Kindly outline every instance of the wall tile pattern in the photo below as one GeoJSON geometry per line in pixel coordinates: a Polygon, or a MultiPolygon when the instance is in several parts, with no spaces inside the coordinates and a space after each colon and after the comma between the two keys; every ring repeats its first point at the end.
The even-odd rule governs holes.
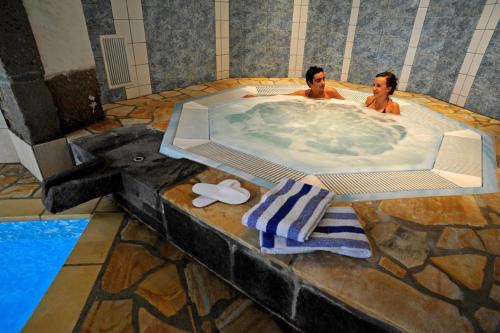
{"type": "Polygon", "coordinates": [[[368,0],[360,2],[358,18],[350,64],[349,77],[349,81],[357,83],[370,84],[377,73],[388,70],[393,72],[399,77],[402,69],[412,30],[413,25],[418,7],[418,1],[412,0],[382,0],[378,1],[368,0]]]}
{"type": "Polygon", "coordinates": [[[293,6],[293,0],[256,0],[251,2],[242,0],[231,0],[229,4],[230,16],[229,28],[230,34],[230,77],[287,77],[288,71],[292,26],[293,6]]]}
{"type": "Polygon", "coordinates": [[[152,90],[148,63],[147,50],[145,35],[141,0],[111,0],[115,29],[117,35],[125,36],[127,47],[127,55],[132,84],[125,87],[126,93],[128,99],[151,94],[152,90]]]}
{"type": "Polygon", "coordinates": [[[351,61],[354,38],[358,17],[359,12],[360,0],[353,0],[352,3],[347,34],[347,37],[344,51],[342,67],[341,74],[341,81],[348,81],[348,75],[350,67],[350,61],[351,61]]]}
{"type": "Polygon", "coordinates": [[[308,8],[309,0],[294,0],[292,23],[292,31],[290,47],[289,69],[288,73],[288,77],[303,77],[303,66],[305,43],[305,39],[307,35],[307,29],[308,8]]]}
{"type": "Polygon", "coordinates": [[[474,33],[467,49],[467,53],[466,54],[456,81],[449,101],[460,106],[464,106],[469,94],[477,73],[482,62],[484,54],[489,44],[498,22],[500,14],[500,2],[495,0],[496,3],[491,4],[487,2],[482,11],[481,16],[476,26],[474,33]]]}
{"type": "Polygon", "coordinates": [[[113,22],[113,16],[110,0],[82,0],[82,4],[90,41],[96,65],[96,72],[101,94],[101,100],[102,104],[109,103],[115,101],[126,99],[125,89],[123,88],[109,90],[108,87],[99,37],[101,35],[106,35],[115,34],[115,28],[113,22]]]}
{"type": "Polygon", "coordinates": [[[216,74],[215,6],[214,0],[143,0],[142,4],[146,42],[148,46],[148,56],[152,88],[153,92],[172,89],[215,80],[216,74]]]}
{"type": "Polygon", "coordinates": [[[465,105],[466,108],[490,117],[500,120],[500,109],[498,104],[500,100],[500,56],[500,29],[497,28],[484,55],[480,66],[475,77],[475,79],[468,95],[465,105]]]}
{"type": "Polygon", "coordinates": [[[424,21],[426,16],[429,0],[420,0],[419,5],[416,16],[414,21],[409,43],[406,54],[403,68],[399,77],[398,89],[404,91],[407,87],[408,81],[412,68],[416,51],[420,38],[424,21]]]}
{"type": "Polygon", "coordinates": [[[408,81],[407,90],[428,94],[443,100],[448,100],[452,92],[454,84],[465,56],[465,51],[469,44],[482,11],[485,1],[481,0],[476,1],[462,0],[431,0],[429,5],[416,52],[411,74],[408,81]]]}
{"type": "Polygon", "coordinates": [[[311,66],[319,66],[324,68],[326,77],[339,80],[341,72],[351,10],[351,2],[343,0],[310,0],[306,40],[304,54],[304,64],[303,69],[306,70],[311,66]]]}
{"type": "Polygon", "coordinates": [[[216,31],[216,61],[217,79],[224,79],[229,77],[229,0],[215,0],[215,9],[216,31]]]}

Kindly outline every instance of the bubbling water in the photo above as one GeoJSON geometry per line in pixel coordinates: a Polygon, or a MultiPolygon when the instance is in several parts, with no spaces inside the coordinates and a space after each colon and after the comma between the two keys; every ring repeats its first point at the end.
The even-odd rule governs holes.
{"type": "Polygon", "coordinates": [[[312,100],[300,97],[282,96],[244,99],[234,103],[222,105],[209,110],[211,140],[249,154],[309,173],[356,172],[391,170],[404,170],[409,166],[414,169],[430,169],[438,149],[442,134],[430,129],[414,124],[403,116],[386,115],[366,108],[359,103],[334,100],[312,100]]]}
{"type": "Polygon", "coordinates": [[[385,124],[380,120],[366,114],[351,105],[328,104],[320,101],[315,103],[305,103],[301,101],[286,101],[282,102],[265,102],[256,105],[244,113],[226,115],[224,118],[250,140],[281,148],[291,149],[300,152],[312,152],[356,156],[377,155],[392,149],[394,145],[406,136],[406,131],[404,127],[397,125],[390,119],[385,120],[385,124]]]}

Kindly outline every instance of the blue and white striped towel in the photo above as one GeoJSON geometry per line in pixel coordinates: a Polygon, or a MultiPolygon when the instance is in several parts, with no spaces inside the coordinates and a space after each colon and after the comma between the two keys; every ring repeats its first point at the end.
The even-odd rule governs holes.
{"type": "Polygon", "coordinates": [[[261,251],[265,253],[274,254],[287,254],[306,253],[321,250],[358,258],[369,258],[371,255],[371,249],[367,238],[352,207],[334,207],[328,209],[320,222],[306,242],[302,243],[274,235],[269,233],[261,232],[260,237],[261,251]]]}
{"type": "Polygon", "coordinates": [[[307,239],[319,222],[326,210],[333,201],[334,194],[326,190],[296,181],[290,179],[284,178],[272,189],[263,196],[258,204],[253,207],[243,216],[242,221],[247,227],[254,228],[275,235],[291,239],[296,241],[303,242],[307,239]]]}

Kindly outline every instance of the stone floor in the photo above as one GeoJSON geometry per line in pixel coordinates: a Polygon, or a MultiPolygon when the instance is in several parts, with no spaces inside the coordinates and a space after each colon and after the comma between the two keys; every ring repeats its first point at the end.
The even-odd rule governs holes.
{"type": "MultiPolygon", "coordinates": [[[[58,219],[92,217],[97,223],[89,225],[56,279],[25,328],[23,332],[68,332],[75,328],[75,332],[169,332],[173,333],[192,332],[270,332],[295,332],[286,323],[270,314],[254,302],[177,249],[170,243],[160,238],[156,233],[122,212],[110,225],[108,216],[103,215],[121,211],[110,198],[104,197],[57,214],[58,219]],[[63,294],[70,295],[74,305],[80,303],[79,311],[63,311],[68,299],[63,294]],[[84,290],[84,295],[72,295],[73,290],[84,290]],[[90,267],[91,273],[84,270],[90,267]],[[102,236],[110,231],[111,235],[102,236]],[[84,249],[85,244],[91,248],[84,249]]],[[[0,169],[0,221],[31,220],[53,218],[44,208],[39,198],[40,183],[21,164],[1,164],[0,169]]]]}
{"type": "MultiPolygon", "coordinates": [[[[289,257],[276,256],[304,279],[321,277],[318,282],[322,288],[348,304],[393,323],[404,331],[439,330],[443,327],[455,331],[499,332],[500,326],[500,193],[493,194],[416,198],[361,202],[352,204],[360,217],[374,250],[373,258],[363,261],[322,253],[289,257]],[[439,325],[444,319],[448,322],[446,326],[439,325]],[[352,281],[354,272],[359,278],[352,281]]],[[[201,332],[286,331],[290,329],[233,289],[132,219],[125,218],[75,327],[82,331],[201,332]]],[[[67,136],[69,140],[118,127],[144,123],[163,131],[167,127],[174,105],[178,101],[211,93],[243,84],[302,84],[304,80],[255,78],[222,80],[105,105],[106,119],[67,136]]],[[[164,197],[189,213],[237,237],[250,237],[249,243],[255,242],[254,235],[248,235],[241,225],[225,224],[228,219],[239,219],[248,206],[242,205],[229,210],[219,204],[203,209],[195,209],[189,204],[192,199],[191,185],[199,181],[214,181],[227,175],[210,170],[164,193],[164,197]]],[[[0,214],[0,218],[12,212],[13,199],[38,200],[40,185],[23,167],[10,164],[0,166],[0,214]]],[[[496,138],[497,164],[500,160],[500,122],[424,95],[396,91],[396,96],[405,97],[459,121],[487,132],[496,138]]],[[[332,86],[369,91],[369,87],[348,83],[331,81],[332,86]]],[[[247,183],[254,197],[248,205],[255,204],[263,190],[247,183]]]]}

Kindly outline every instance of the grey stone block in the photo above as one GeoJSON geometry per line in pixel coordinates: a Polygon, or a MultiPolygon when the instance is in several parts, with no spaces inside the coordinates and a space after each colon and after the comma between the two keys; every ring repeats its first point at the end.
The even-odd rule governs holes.
{"type": "Polygon", "coordinates": [[[7,119],[11,130],[29,144],[33,145],[61,137],[62,133],[60,127],[59,118],[50,93],[43,79],[40,78],[36,80],[24,82],[14,82],[8,86],[3,84],[1,88],[4,100],[2,104],[5,118],[7,119]]]}
{"type": "Polygon", "coordinates": [[[2,0],[0,4],[0,72],[4,72],[11,80],[16,81],[18,80],[23,81],[33,78],[41,78],[43,75],[43,69],[37,47],[26,12],[23,5],[22,1],[14,0],[2,0]]]}
{"type": "Polygon", "coordinates": [[[294,294],[294,284],[289,273],[281,270],[265,259],[264,256],[255,254],[248,250],[237,248],[234,253],[233,276],[233,282],[252,297],[258,300],[273,311],[286,317],[291,317],[294,294]]]}
{"type": "Polygon", "coordinates": [[[211,228],[204,226],[187,215],[180,212],[167,202],[164,202],[164,216],[167,228],[167,237],[180,248],[191,255],[212,270],[221,276],[226,279],[230,279],[230,250],[229,243],[220,235],[211,228]]]}
{"type": "Polygon", "coordinates": [[[122,182],[119,170],[106,168],[106,162],[102,159],[96,159],[83,163],[69,170],[47,178],[42,185],[42,193],[41,197],[45,206],[50,212],[55,213],[62,211],[88,201],[94,198],[103,196],[122,189],[122,182]]]}
{"type": "Polygon", "coordinates": [[[295,317],[293,321],[299,328],[307,332],[313,332],[317,333],[326,332],[343,332],[358,333],[371,332],[375,333],[380,332],[386,332],[381,323],[374,324],[375,320],[367,317],[361,318],[353,314],[353,310],[339,303],[336,303],[331,300],[326,298],[320,293],[312,289],[302,287],[299,292],[296,305],[295,317]]]}

